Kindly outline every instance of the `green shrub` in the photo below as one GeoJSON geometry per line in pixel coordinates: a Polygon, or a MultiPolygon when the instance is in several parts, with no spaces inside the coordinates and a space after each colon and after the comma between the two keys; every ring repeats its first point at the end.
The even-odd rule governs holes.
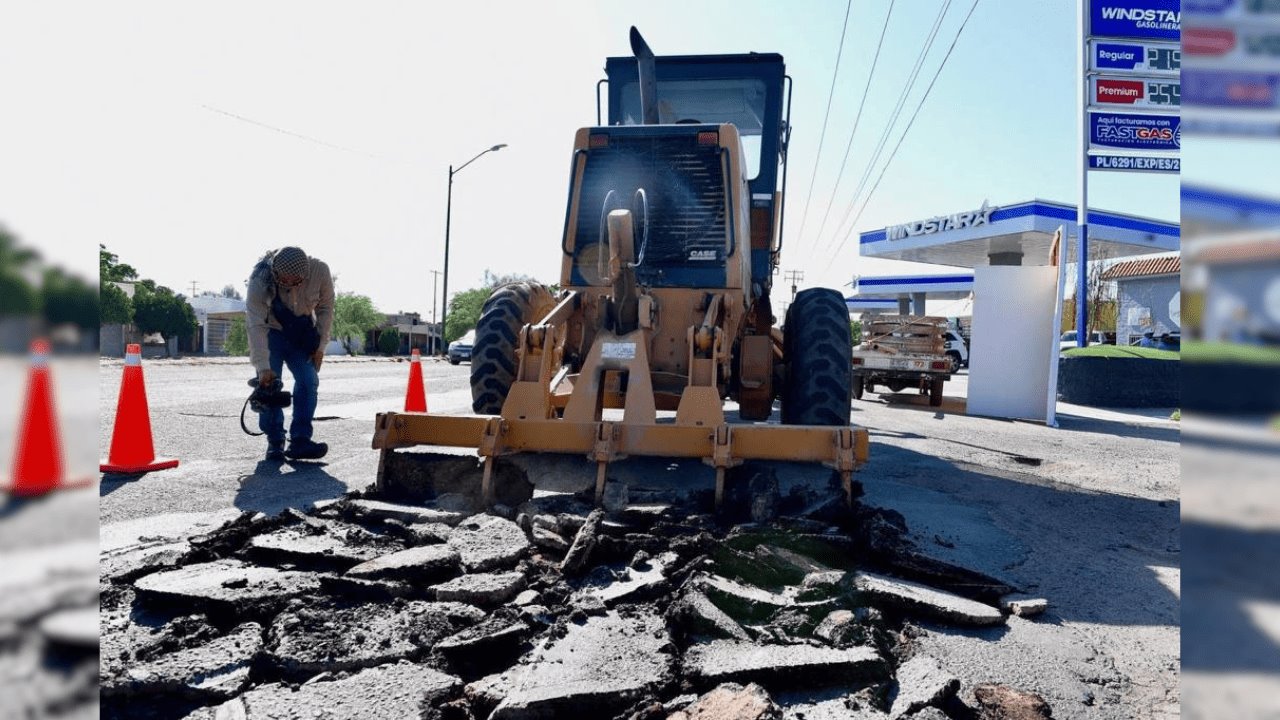
{"type": "Polygon", "coordinates": [[[247,356],[249,352],[245,317],[241,316],[233,319],[232,323],[225,340],[224,349],[227,354],[233,356],[247,356]]]}
{"type": "Polygon", "coordinates": [[[387,355],[393,355],[397,353],[401,344],[400,334],[396,328],[389,328],[382,331],[379,335],[377,345],[380,352],[387,355]]]}

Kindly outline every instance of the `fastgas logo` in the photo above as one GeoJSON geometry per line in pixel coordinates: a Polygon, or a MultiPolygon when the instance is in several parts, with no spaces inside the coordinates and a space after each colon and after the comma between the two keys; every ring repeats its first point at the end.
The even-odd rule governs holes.
{"type": "Polygon", "coordinates": [[[1099,113],[1090,113],[1090,134],[1091,144],[1098,147],[1146,150],[1180,150],[1180,119],[1175,116],[1099,113]]]}

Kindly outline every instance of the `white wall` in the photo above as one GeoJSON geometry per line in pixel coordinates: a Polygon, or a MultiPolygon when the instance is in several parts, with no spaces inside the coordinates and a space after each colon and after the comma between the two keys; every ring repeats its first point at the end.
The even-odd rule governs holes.
{"type": "Polygon", "coordinates": [[[974,415],[1047,421],[1051,354],[1058,347],[1054,322],[1059,268],[1051,266],[984,266],[975,268],[975,289],[967,409],[968,414],[974,415]]]}

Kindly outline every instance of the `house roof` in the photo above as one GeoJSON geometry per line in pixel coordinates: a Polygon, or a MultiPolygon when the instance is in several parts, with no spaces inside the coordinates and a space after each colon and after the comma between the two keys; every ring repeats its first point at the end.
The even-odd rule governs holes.
{"type": "Polygon", "coordinates": [[[1280,243],[1274,233],[1266,233],[1256,238],[1243,238],[1238,241],[1216,243],[1202,248],[1195,254],[1195,260],[1211,265],[1239,263],[1274,260],[1280,257],[1280,243]]]}
{"type": "Polygon", "coordinates": [[[1159,256],[1161,257],[1142,258],[1118,263],[1105,270],[1102,275],[1102,280],[1115,280],[1163,275],[1180,274],[1180,256],[1159,256]]]}

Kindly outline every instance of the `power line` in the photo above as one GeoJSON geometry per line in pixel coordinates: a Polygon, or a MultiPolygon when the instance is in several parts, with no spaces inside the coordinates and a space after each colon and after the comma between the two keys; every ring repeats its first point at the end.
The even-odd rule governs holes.
{"type": "Polygon", "coordinates": [[[874,76],[883,43],[896,0],[891,0],[874,56],[863,94],[848,141],[840,169],[818,232],[813,243],[813,249],[816,250],[829,215],[841,180],[848,161],[854,138],[856,134],[869,92],[869,88],[874,76]]]}
{"type": "Polygon", "coordinates": [[[823,246],[822,251],[827,253],[840,237],[840,232],[856,204],[873,170],[885,148],[912,89],[913,89],[928,53],[933,45],[952,0],[945,0],[920,52],[895,106],[860,179],[850,199],[849,203],[837,226],[836,230],[823,246]]]}
{"type": "Polygon", "coordinates": [[[202,104],[201,108],[253,125],[309,142],[345,152],[356,154],[375,159],[382,159],[378,156],[367,152],[338,145],[306,135],[285,129],[259,121],[234,113],[211,106],[202,104]]]}
{"type": "Polygon", "coordinates": [[[801,223],[797,237],[802,237],[812,196],[828,123],[831,108],[837,81],[847,29],[847,25],[851,9],[852,0],[848,0],[832,79],[818,147],[814,160],[814,165],[807,198],[801,217],[801,223]]]}
{"type": "Polygon", "coordinates": [[[967,23],[978,5],[979,0],[974,0],[968,13],[961,24],[952,42],[931,81],[893,149],[868,193],[852,224],[855,228],[862,215],[879,185],[889,165],[892,161],[906,136],[914,123],[930,93],[953,51],[967,23]]]}

